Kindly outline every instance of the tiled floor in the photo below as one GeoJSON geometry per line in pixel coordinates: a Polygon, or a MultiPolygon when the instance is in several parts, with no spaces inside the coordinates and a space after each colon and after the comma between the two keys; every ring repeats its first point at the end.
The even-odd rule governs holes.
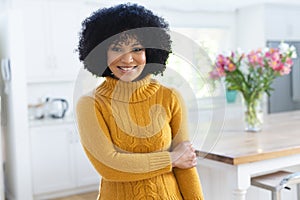
{"type": "Polygon", "coordinates": [[[70,196],[61,198],[53,199],[54,200],[96,200],[98,195],[98,192],[88,192],[90,193],[86,193],[70,196]]]}

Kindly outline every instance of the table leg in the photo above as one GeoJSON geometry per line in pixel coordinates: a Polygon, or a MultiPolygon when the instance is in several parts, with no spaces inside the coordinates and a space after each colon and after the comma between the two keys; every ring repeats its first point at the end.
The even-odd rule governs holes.
{"type": "Polygon", "coordinates": [[[233,190],[233,200],[246,200],[246,196],[247,190],[238,189],[234,189],[236,190],[233,190]]]}

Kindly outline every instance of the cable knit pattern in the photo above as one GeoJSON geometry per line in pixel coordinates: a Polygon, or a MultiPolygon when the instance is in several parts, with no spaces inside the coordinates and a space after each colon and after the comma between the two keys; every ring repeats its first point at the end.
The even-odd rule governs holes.
{"type": "Polygon", "coordinates": [[[99,197],[98,200],[183,200],[202,200],[203,196],[199,179],[196,168],[184,170],[176,168],[172,169],[171,160],[169,150],[173,145],[183,141],[188,140],[186,121],[186,114],[182,100],[179,94],[175,91],[161,85],[156,81],[149,76],[141,80],[134,82],[124,82],[109,77],[97,88],[92,96],[85,96],[80,99],[77,105],[77,119],[81,142],[88,157],[95,168],[102,177],[99,197]]]}

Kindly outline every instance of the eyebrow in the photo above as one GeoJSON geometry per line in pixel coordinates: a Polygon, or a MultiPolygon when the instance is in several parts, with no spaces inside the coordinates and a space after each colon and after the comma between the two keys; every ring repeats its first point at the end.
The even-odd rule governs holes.
{"type": "MultiPolygon", "coordinates": [[[[144,46],[142,45],[138,42],[133,44],[132,43],[131,47],[138,46],[144,46]]],[[[119,43],[115,43],[117,44],[115,44],[110,45],[114,47],[119,46],[123,46],[119,43]]]]}
{"type": "Polygon", "coordinates": [[[132,46],[143,46],[139,43],[133,43],[135,44],[131,45],[132,46]]]}

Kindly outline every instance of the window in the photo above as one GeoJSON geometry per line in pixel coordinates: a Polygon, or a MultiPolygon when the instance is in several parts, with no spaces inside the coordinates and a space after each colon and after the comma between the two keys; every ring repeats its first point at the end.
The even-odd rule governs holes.
{"type": "MultiPolygon", "coordinates": [[[[171,54],[168,60],[167,67],[174,70],[184,78],[184,80],[187,80],[197,99],[202,98],[209,97],[213,96],[209,91],[208,72],[211,68],[212,62],[216,57],[216,55],[220,52],[230,48],[230,34],[229,30],[220,28],[177,28],[170,31],[181,34],[191,40],[198,45],[198,48],[193,50],[187,49],[192,55],[189,60],[179,55],[175,52],[171,54]],[[204,49],[204,52],[199,52],[204,49]]],[[[178,85],[181,83],[177,83],[178,85]]]]}
{"type": "Polygon", "coordinates": [[[178,28],[171,31],[181,34],[188,38],[186,42],[190,39],[195,45],[186,45],[185,47],[184,41],[175,41],[184,47],[184,54],[181,53],[183,48],[175,48],[170,56],[168,60],[166,72],[161,80],[162,83],[165,80],[169,84],[179,90],[184,99],[188,109],[188,113],[191,141],[197,145],[197,147],[208,152],[215,142],[218,139],[224,118],[225,112],[225,103],[224,90],[222,93],[221,89],[212,91],[211,82],[208,76],[212,66],[212,63],[215,59],[217,54],[225,50],[230,48],[231,39],[229,30],[220,28],[178,28]],[[181,51],[181,52],[176,52],[176,50],[181,51]]]}

